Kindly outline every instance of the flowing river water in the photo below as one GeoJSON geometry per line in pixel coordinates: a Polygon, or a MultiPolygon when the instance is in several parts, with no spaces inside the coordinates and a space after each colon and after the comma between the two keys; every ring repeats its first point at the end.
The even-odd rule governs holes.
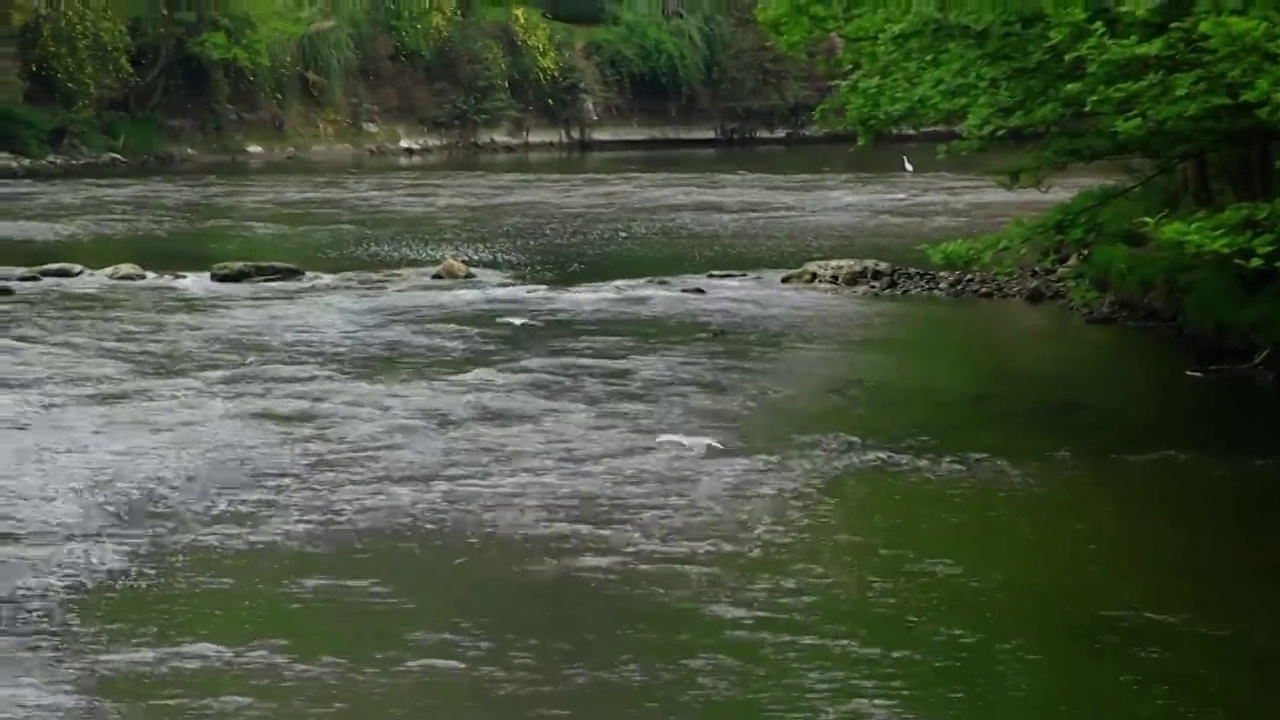
{"type": "Polygon", "coordinates": [[[1005,193],[980,173],[991,160],[941,162],[912,147],[915,174],[901,173],[898,151],[807,150],[612,154],[573,159],[508,159],[430,167],[316,168],[3,184],[0,266],[71,260],[95,267],[126,261],[192,276],[118,284],[90,277],[25,284],[0,303],[0,553],[5,638],[0,638],[0,718],[643,718],[1196,719],[1261,717],[1274,707],[1280,652],[1277,409],[1255,389],[1186,376],[1186,359],[1167,338],[1142,330],[1088,326],[1059,308],[1011,302],[855,297],[778,284],[779,271],[819,257],[870,256],[918,263],[920,242],[985,230],[1062,199],[1091,179],[1066,179],[1051,193],[1005,193]],[[196,272],[227,258],[292,260],[317,273],[296,285],[214,285],[196,272]],[[469,258],[481,276],[464,284],[429,280],[431,266],[450,253],[469,258]],[[655,442],[664,433],[714,437],[724,449],[655,442]],[[714,270],[744,270],[748,277],[707,279],[714,270]]]}

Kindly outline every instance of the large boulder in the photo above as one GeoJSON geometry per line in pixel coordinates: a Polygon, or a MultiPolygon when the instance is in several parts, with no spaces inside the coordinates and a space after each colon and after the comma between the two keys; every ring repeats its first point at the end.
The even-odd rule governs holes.
{"type": "Polygon", "coordinates": [[[122,263],[105,268],[101,271],[104,276],[110,280],[127,281],[137,281],[144,280],[148,277],[146,271],[138,265],[131,263],[122,263]]]}
{"type": "Polygon", "coordinates": [[[303,269],[293,264],[281,262],[225,262],[214,265],[210,271],[210,279],[215,282],[231,283],[252,282],[275,282],[301,279],[306,274],[303,269]]]}
{"type": "Polygon", "coordinates": [[[780,281],[784,283],[815,283],[849,285],[859,285],[865,282],[880,280],[890,277],[894,273],[895,267],[887,262],[870,259],[837,259],[814,261],[807,263],[799,269],[785,274],[780,281]]]}
{"type": "Polygon", "coordinates": [[[446,279],[450,280],[471,279],[477,276],[463,263],[453,258],[449,258],[444,260],[431,277],[433,279],[446,279]]]}
{"type": "Polygon", "coordinates": [[[88,270],[83,266],[75,263],[51,263],[34,268],[32,271],[44,278],[74,278],[84,274],[88,270]]]}

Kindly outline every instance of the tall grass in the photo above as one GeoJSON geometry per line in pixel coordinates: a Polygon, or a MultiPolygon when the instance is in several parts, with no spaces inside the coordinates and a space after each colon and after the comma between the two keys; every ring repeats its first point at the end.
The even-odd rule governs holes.
{"type": "Polygon", "coordinates": [[[322,103],[331,106],[338,105],[345,96],[345,87],[358,63],[353,25],[329,19],[312,23],[294,43],[294,53],[304,81],[314,97],[322,103]]]}
{"type": "Polygon", "coordinates": [[[587,44],[587,52],[598,64],[602,75],[619,90],[629,94],[680,101],[693,97],[699,88],[705,86],[707,75],[707,57],[703,24],[696,18],[665,19],[661,17],[624,11],[617,14],[612,24],[601,29],[587,44]]]}

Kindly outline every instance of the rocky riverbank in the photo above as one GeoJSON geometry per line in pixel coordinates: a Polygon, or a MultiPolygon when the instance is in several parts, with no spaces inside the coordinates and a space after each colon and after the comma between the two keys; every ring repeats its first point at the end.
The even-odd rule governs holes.
{"type": "Polygon", "coordinates": [[[1121,324],[1130,326],[1163,328],[1181,337],[1194,359],[1190,375],[1245,375],[1264,387],[1275,387],[1280,376],[1280,354],[1247,339],[1187,331],[1175,312],[1146,303],[1071,291],[1078,284],[1075,272],[1077,260],[1057,267],[1035,267],[1013,274],[936,270],[899,266],[879,260],[854,258],[814,261],[781,276],[781,283],[836,287],[858,295],[903,295],[987,299],[1016,299],[1030,303],[1059,302],[1092,324],[1121,324]]]}
{"type": "Polygon", "coordinates": [[[1097,324],[1174,325],[1177,319],[1164,310],[1142,303],[1124,303],[1115,298],[1102,298],[1095,302],[1082,301],[1070,291],[1075,284],[1075,263],[1071,262],[1055,268],[1038,266],[1012,274],[940,270],[898,266],[879,260],[857,258],[813,261],[782,276],[781,283],[839,286],[859,295],[924,295],[940,297],[991,299],[1018,299],[1031,303],[1054,302],[1064,303],[1088,322],[1097,324]]]}
{"type": "Polygon", "coordinates": [[[875,259],[838,259],[809,262],[802,267],[782,276],[781,283],[833,285],[848,288],[853,292],[864,295],[925,295],[953,297],[974,297],[988,299],[1007,299],[1016,298],[1035,303],[1065,298],[1067,289],[1065,277],[1039,270],[1016,276],[1004,276],[986,273],[932,270],[899,266],[875,259]]]}

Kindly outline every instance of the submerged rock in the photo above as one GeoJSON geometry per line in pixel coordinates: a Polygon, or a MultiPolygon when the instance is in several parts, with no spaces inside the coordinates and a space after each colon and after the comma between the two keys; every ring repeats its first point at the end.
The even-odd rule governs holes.
{"type": "Polygon", "coordinates": [[[249,282],[276,282],[300,279],[305,275],[305,270],[293,264],[281,262],[225,262],[214,265],[210,271],[210,279],[214,282],[230,283],[249,282]]]}
{"type": "Polygon", "coordinates": [[[135,281],[144,280],[148,277],[146,271],[138,265],[131,263],[122,263],[102,269],[101,273],[110,280],[127,281],[135,281]]]}
{"type": "Polygon", "coordinates": [[[443,261],[439,267],[431,276],[432,279],[447,279],[451,280],[464,279],[471,279],[477,277],[466,264],[452,258],[448,258],[443,261]]]}
{"type": "Polygon", "coordinates": [[[44,279],[36,272],[25,268],[0,268],[0,281],[9,282],[31,282],[40,281],[44,279]]]}
{"type": "Polygon", "coordinates": [[[0,284],[0,296],[10,296],[16,294],[16,290],[11,286],[7,284],[0,284]]]}
{"type": "Polygon", "coordinates": [[[694,286],[696,287],[682,288],[678,291],[687,294],[692,294],[703,295],[708,294],[706,290],[700,287],[694,286]]]}
{"type": "Polygon", "coordinates": [[[710,272],[707,272],[705,276],[711,279],[719,279],[742,278],[749,277],[749,274],[745,272],[727,271],[714,271],[710,272]]]}
{"type": "Polygon", "coordinates": [[[1039,303],[1048,299],[1050,294],[1042,282],[1036,281],[1032,281],[1024,288],[1022,296],[1024,300],[1030,303],[1039,303]]]}
{"type": "Polygon", "coordinates": [[[84,274],[88,270],[84,266],[74,263],[50,263],[33,269],[34,272],[42,277],[49,278],[74,278],[84,274]]]}

